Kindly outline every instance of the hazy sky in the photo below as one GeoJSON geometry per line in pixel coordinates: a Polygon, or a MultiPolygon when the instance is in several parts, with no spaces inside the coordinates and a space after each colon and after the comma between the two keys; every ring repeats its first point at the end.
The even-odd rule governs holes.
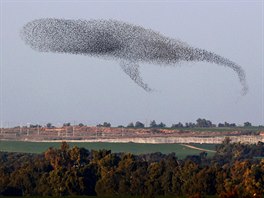
{"type": "Polygon", "coordinates": [[[264,124],[263,115],[263,1],[237,1],[166,1],[145,1],[140,2],[124,1],[100,2],[90,1],[1,1],[1,45],[2,49],[1,68],[2,103],[1,108],[3,125],[17,125],[21,123],[43,123],[51,122],[55,124],[67,122],[81,122],[92,125],[107,121],[115,125],[138,121],[146,123],[154,119],[158,122],[162,121],[170,125],[171,123],[195,121],[198,117],[209,119],[216,123],[226,121],[240,123],[249,121],[256,125],[264,124]],[[182,63],[173,67],[167,67],[149,64],[142,64],[140,70],[145,82],[157,91],[150,93],[146,92],[132,81],[121,69],[118,61],[107,60],[80,55],[45,53],[41,53],[33,50],[22,41],[19,35],[20,28],[32,19],[49,18],[78,19],[115,19],[152,29],[172,38],[179,39],[195,47],[203,48],[230,59],[243,67],[246,73],[250,92],[245,96],[241,96],[241,87],[236,73],[231,69],[214,64],[204,63],[182,63]]]}

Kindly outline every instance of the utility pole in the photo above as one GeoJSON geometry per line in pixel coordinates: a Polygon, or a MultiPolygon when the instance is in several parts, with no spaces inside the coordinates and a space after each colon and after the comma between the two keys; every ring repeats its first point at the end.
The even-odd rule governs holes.
{"type": "Polygon", "coordinates": [[[74,129],[75,125],[75,121],[74,120],[72,131],[73,129],[73,138],[75,135],[75,127],[74,129]]]}
{"type": "Polygon", "coordinates": [[[145,121],[145,127],[147,128],[149,125],[149,120],[147,118],[145,121]]]}
{"type": "Polygon", "coordinates": [[[21,136],[22,134],[22,124],[20,122],[19,132],[21,136]]]}
{"type": "Polygon", "coordinates": [[[39,124],[37,124],[37,125],[38,137],[40,135],[39,124]]]}
{"type": "Polygon", "coordinates": [[[27,123],[27,136],[29,136],[29,123],[27,123]]]}
{"type": "MultiPolygon", "coordinates": [[[[60,128],[62,130],[62,127],[60,127],[60,123],[57,123],[57,128],[60,128]]],[[[60,132],[61,132],[59,129],[58,131],[58,136],[60,136],[60,132]]]]}

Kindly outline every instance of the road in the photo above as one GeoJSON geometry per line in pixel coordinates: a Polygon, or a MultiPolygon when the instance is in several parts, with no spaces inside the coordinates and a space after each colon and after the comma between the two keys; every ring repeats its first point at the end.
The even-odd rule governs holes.
{"type": "Polygon", "coordinates": [[[189,148],[190,148],[202,151],[209,152],[217,152],[213,150],[204,149],[193,146],[185,144],[180,144],[189,148]]]}

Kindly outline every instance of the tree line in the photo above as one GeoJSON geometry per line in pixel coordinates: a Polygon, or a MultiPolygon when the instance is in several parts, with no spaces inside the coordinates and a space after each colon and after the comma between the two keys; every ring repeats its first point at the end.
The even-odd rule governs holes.
{"type": "MultiPolygon", "coordinates": [[[[144,122],[136,121],[135,123],[133,122],[128,123],[126,126],[120,125],[116,126],[119,128],[170,128],[174,129],[179,128],[212,128],[217,127],[221,128],[228,127],[237,127],[239,126],[235,123],[229,123],[227,122],[215,124],[211,121],[203,118],[198,118],[195,123],[193,122],[188,122],[184,123],[180,122],[172,124],[171,126],[167,126],[166,124],[162,122],[158,123],[154,120],[150,121],[149,125],[142,123],[144,122]]],[[[44,126],[42,126],[38,124],[30,124],[29,126],[30,128],[34,128],[45,127],[51,129],[56,127],[51,123],[48,123],[44,126]]],[[[104,122],[99,124],[95,125],[98,127],[112,127],[112,124],[109,122],[104,122]]],[[[253,127],[252,123],[247,121],[243,123],[243,127],[253,127]]],[[[68,127],[73,126],[71,122],[67,122],[62,124],[63,127],[68,127]]],[[[81,123],[80,123],[76,125],[80,127],[86,126],[85,124],[81,123]]],[[[264,128],[262,127],[264,126],[260,125],[257,127],[264,128]]],[[[76,126],[75,123],[74,126],[76,126]]]]}
{"type": "Polygon", "coordinates": [[[50,148],[45,152],[41,154],[30,154],[12,153],[0,152],[0,195],[25,196],[73,196],[77,195],[106,196],[146,196],[151,197],[160,196],[173,196],[202,197],[206,195],[217,195],[221,197],[261,197],[264,193],[264,143],[260,143],[252,145],[237,143],[233,143],[227,138],[222,144],[217,146],[215,155],[209,159],[204,151],[200,155],[188,156],[184,160],[177,159],[177,153],[164,154],[158,153],[135,155],[128,153],[113,153],[109,150],[90,150],[76,147],[70,148],[66,142],[62,143],[60,148],[50,148]]]}
{"type": "MultiPolygon", "coordinates": [[[[196,121],[196,123],[191,122],[187,122],[184,124],[180,122],[179,122],[176,124],[172,124],[170,127],[166,125],[166,124],[162,122],[158,123],[154,120],[151,121],[149,125],[150,126],[144,126],[146,125],[139,121],[134,122],[136,123],[131,122],[126,126],[120,125],[117,127],[122,128],[120,127],[134,128],[143,128],[147,127],[152,128],[192,128],[204,128],[223,127],[237,127],[237,124],[233,123],[223,122],[225,123],[219,123],[218,125],[214,124],[209,120],[200,118],[199,117],[196,121]]],[[[101,127],[111,127],[111,124],[108,122],[104,122],[103,124],[99,124],[96,126],[101,127]]],[[[243,125],[243,127],[252,127],[252,124],[249,122],[245,122],[243,125]]],[[[258,126],[261,127],[263,126],[258,126]]]]}

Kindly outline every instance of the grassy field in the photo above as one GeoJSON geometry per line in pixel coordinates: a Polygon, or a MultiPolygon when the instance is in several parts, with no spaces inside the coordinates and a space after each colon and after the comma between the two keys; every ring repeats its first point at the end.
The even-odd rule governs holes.
{"type": "MultiPolygon", "coordinates": [[[[155,152],[159,152],[167,154],[168,153],[175,152],[177,157],[181,159],[189,155],[197,155],[203,151],[201,151],[196,149],[190,148],[180,144],[150,144],[128,143],[95,143],[77,142],[75,143],[69,143],[70,147],[75,146],[82,147],[86,148],[90,150],[94,150],[105,149],[112,150],[112,152],[129,152],[135,154],[151,153],[155,152]]],[[[50,147],[54,147],[58,148],[61,143],[55,142],[32,142],[10,141],[0,141],[0,151],[14,152],[31,153],[41,153],[45,151],[50,147]]],[[[214,144],[188,144],[203,149],[214,150],[215,146],[214,144]]],[[[208,156],[214,155],[213,153],[209,151],[208,156]]]]}
{"type": "Polygon", "coordinates": [[[216,145],[217,144],[204,144],[192,143],[194,144],[190,144],[190,145],[203,149],[211,150],[215,150],[216,148],[215,149],[216,145]]]}

